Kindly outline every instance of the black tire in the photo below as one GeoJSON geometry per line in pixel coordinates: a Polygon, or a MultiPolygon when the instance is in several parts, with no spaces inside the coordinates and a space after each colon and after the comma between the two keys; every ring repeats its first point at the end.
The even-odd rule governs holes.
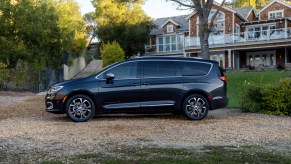
{"type": "Polygon", "coordinates": [[[192,94],[185,99],[183,103],[183,110],[182,110],[185,117],[191,120],[200,120],[204,118],[208,113],[209,109],[209,104],[206,98],[203,96],[199,94],[192,94]]]}
{"type": "Polygon", "coordinates": [[[67,101],[66,106],[66,114],[68,118],[75,122],[85,122],[92,118],[94,116],[95,112],[95,105],[91,98],[85,95],[79,94],[72,97],[67,101]]]}

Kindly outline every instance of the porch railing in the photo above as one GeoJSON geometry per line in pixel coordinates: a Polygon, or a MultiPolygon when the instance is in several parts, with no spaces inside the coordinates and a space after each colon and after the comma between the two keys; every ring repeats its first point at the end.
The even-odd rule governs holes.
{"type": "MultiPolygon", "coordinates": [[[[280,39],[287,39],[291,38],[291,28],[282,28],[278,29],[272,29],[257,31],[247,31],[239,33],[228,34],[214,35],[210,35],[209,38],[209,45],[229,44],[241,43],[259,41],[266,41],[280,39]]],[[[200,46],[200,44],[199,37],[186,37],[185,40],[185,47],[191,47],[200,46]]]]}
{"type": "MultiPolygon", "coordinates": [[[[211,34],[209,37],[209,45],[220,45],[229,44],[248,43],[257,42],[270,41],[274,40],[273,41],[285,39],[291,39],[291,28],[282,28],[278,29],[272,29],[257,31],[247,31],[239,33],[227,34],[223,34],[215,35],[211,34]]],[[[156,45],[147,45],[145,46],[145,50],[146,54],[157,53],[164,53],[175,52],[184,51],[185,46],[186,47],[196,47],[200,46],[200,44],[199,37],[185,37],[184,44],[184,46],[181,42],[175,49],[170,48],[171,45],[162,45],[162,50],[157,51],[157,48],[158,49],[156,45]]]]}

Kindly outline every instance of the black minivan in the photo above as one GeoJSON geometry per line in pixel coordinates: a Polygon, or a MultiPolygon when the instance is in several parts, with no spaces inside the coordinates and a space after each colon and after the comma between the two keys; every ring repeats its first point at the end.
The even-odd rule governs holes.
{"type": "Polygon", "coordinates": [[[188,119],[195,120],[203,119],[207,114],[209,110],[225,107],[228,102],[226,95],[226,78],[220,69],[218,62],[214,61],[194,58],[178,57],[139,57],[123,61],[111,65],[94,75],[85,78],[67,81],[53,85],[49,89],[45,98],[46,108],[46,112],[57,113],[66,113],[67,117],[76,122],[83,122],[88,120],[95,115],[111,113],[173,113],[178,114],[183,113],[188,119]]]}

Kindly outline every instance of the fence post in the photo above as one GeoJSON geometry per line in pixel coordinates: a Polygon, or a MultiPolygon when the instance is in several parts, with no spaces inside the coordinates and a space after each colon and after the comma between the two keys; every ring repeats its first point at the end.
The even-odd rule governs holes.
{"type": "Polygon", "coordinates": [[[40,92],[40,70],[38,70],[38,92],[40,92]]]}

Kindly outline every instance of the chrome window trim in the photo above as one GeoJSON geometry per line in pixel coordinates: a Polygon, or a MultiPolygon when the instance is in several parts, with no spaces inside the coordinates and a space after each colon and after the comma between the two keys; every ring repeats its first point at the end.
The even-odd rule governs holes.
{"type": "Polygon", "coordinates": [[[166,106],[174,106],[174,104],[168,104],[170,103],[166,104],[157,104],[149,105],[151,104],[147,105],[141,105],[141,107],[153,107],[166,106]]]}
{"type": "MultiPolygon", "coordinates": [[[[198,75],[201,76],[208,76],[213,67],[213,63],[209,62],[199,61],[193,61],[183,60],[179,60],[163,59],[156,59],[152,60],[150,59],[147,59],[143,60],[138,60],[128,61],[122,62],[108,69],[106,69],[102,71],[94,78],[99,79],[100,79],[99,76],[105,72],[110,70],[122,64],[124,64],[132,62],[136,62],[151,61],[149,62],[154,61],[167,61],[184,62],[191,62],[200,63],[209,64],[211,66],[207,74],[205,75],[198,75]]],[[[181,76],[176,76],[160,77],[146,77],[149,78],[166,78],[183,77],[192,77],[196,75],[187,76],[183,76],[183,75],[181,76]]],[[[133,79],[145,79],[143,78],[130,78],[133,79]]],[[[116,79],[119,80],[126,80],[124,79],[116,79]]]]}

